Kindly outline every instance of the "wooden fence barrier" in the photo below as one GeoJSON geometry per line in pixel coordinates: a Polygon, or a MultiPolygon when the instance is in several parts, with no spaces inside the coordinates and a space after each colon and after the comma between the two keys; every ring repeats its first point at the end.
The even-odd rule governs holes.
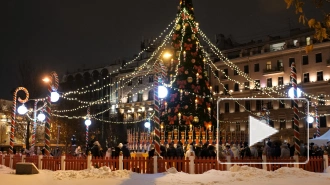
{"type": "MultiPolygon", "coordinates": [[[[225,171],[226,169],[226,165],[224,164],[219,164],[217,160],[217,158],[196,158],[194,161],[195,170],[195,174],[201,174],[212,169],[216,170],[225,171]]],[[[227,162],[224,158],[223,162],[227,162]]]]}
{"type": "MultiPolygon", "coordinates": [[[[189,173],[189,160],[184,158],[180,158],[174,157],[176,158],[158,158],[157,163],[157,172],[160,173],[166,172],[166,170],[172,167],[175,167],[179,172],[183,171],[181,172],[189,173]]],[[[151,161],[152,163],[154,162],[152,161],[151,161]]]]}
{"type": "MultiPolygon", "coordinates": [[[[324,171],[323,158],[321,157],[311,156],[310,155],[309,160],[306,164],[299,164],[299,168],[301,168],[307,171],[316,172],[322,172],[324,171]]],[[[308,159],[302,157],[300,159],[299,157],[299,162],[304,162],[308,159]]]]}
{"type": "Polygon", "coordinates": [[[39,156],[26,156],[24,161],[23,162],[35,163],[34,164],[37,168],[39,163],[37,162],[39,162],[38,157],[39,156]]]}
{"type": "Polygon", "coordinates": [[[87,169],[87,159],[83,157],[77,157],[71,156],[67,156],[64,161],[65,161],[65,170],[83,170],[87,169]]]}
{"type": "Polygon", "coordinates": [[[40,169],[44,169],[56,171],[57,170],[82,170],[87,169],[91,166],[97,167],[97,168],[105,166],[109,167],[112,171],[119,170],[129,170],[138,173],[145,173],[149,174],[154,173],[161,173],[172,167],[176,168],[176,170],[180,172],[201,174],[212,169],[222,171],[227,170],[235,164],[240,166],[245,165],[271,171],[277,170],[282,167],[292,167],[301,168],[307,171],[316,172],[323,172],[328,165],[328,155],[315,157],[311,156],[309,160],[306,164],[296,164],[293,162],[305,162],[307,158],[301,157],[295,157],[285,159],[281,158],[262,158],[264,159],[256,158],[234,159],[226,158],[219,163],[216,158],[195,158],[192,156],[188,158],[150,158],[142,157],[124,158],[121,156],[114,158],[93,158],[89,156],[86,158],[82,158],[66,156],[57,157],[37,156],[4,155],[0,155],[0,164],[3,164],[8,167],[15,169],[17,162],[32,162],[40,169]],[[233,164],[223,164],[228,161],[233,164]],[[266,164],[261,162],[273,163],[271,164],[266,164]],[[250,163],[248,164],[241,164],[243,163],[250,163]]]}
{"type": "Polygon", "coordinates": [[[101,167],[105,166],[109,167],[112,171],[118,170],[119,168],[119,161],[118,157],[114,158],[109,158],[93,157],[91,161],[91,165],[95,167],[101,167]]]}
{"type": "Polygon", "coordinates": [[[282,167],[294,167],[295,160],[292,158],[279,158],[273,157],[275,158],[267,158],[267,163],[271,163],[272,164],[267,164],[267,171],[274,171],[282,167]]]}
{"type": "Polygon", "coordinates": [[[5,160],[4,164],[6,167],[10,167],[10,155],[5,155],[4,160],[5,160]]]}
{"type": "Polygon", "coordinates": [[[153,159],[151,159],[143,157],[134,157],[132,158],[124,158],[123,161],[123,168],[124,170],[128,170],[138,173],[146,174],[145,173],[149,174],[153,173],[153,159]]]}
{"type": "Polygon", "coordinates": [[[58,157],[48,157],[44,156],[42,160],[41,158],[42,164],[42,169],[45,169],[54,171],[61,170],[61,159],[58,157]]]}
{"type": "Polygon", "coordinates": [[[13,163],[12,161],[12,169],[16,169],[16,163],[20,162],[24,162],[22,160],[22,156],[18,155],[14,155],[12,159],[13,163]]]}
{"type": "Polygon", "coordinates": [[[231,166],[234,166],[235,164],[241,166],[246,165],[248,166],[257,168],[262,169],[262,158],[256,158],[250,157],[252,158],[247,158],[241,159],[235,158],[231,159],[231,164],[232,162],[231,166]]]}

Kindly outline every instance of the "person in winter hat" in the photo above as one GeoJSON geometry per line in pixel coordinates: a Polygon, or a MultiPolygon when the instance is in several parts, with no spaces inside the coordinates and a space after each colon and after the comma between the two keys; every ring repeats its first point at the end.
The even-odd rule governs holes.
{"type": "Polygon", "coordinates": [[[231,150],[233,153],[233,157],[235,158],[239,158],[239,150],[236,145],[237,144],[233,144],[232,148],[231,146],[231,150]]]}
{"type": "Polygon", "coordinates": [[[111,156],[112,151],[111,148],[108,148],[106,152],[106,153],[105,157],[108,158],[112,157],[111,156]]]}
{"type": "Polygon", "coordinates": [[[283,143],[281,147],[281,153],[280,157],[283,158],[289,158],[290,156],[290,151],[288,147],[287,143],[283,143]]]}
{"type": "Polygon", "coordinates": [[[187,150],[185,154],[185,158],[189,158],[189,156],[194,156],[195,158],[195,154],[193,145],[189,145],[189,150],[187,150]]]}

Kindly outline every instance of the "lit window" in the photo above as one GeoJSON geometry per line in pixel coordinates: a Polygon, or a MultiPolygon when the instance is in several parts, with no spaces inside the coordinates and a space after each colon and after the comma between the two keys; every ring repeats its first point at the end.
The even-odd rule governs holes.
{"type": "Polygon", "coordinates": [[[267,70],[271,70],[272,66],[271,68],[271,61],[267,61],[267,65],[266,66],[267,70]]]}
{"type": "Polygon", "coordinates": [[[310,41],[311,40],[310,37],[307,37],[306,40],[306,45],[310,45],[311,44],[310,41]]]}

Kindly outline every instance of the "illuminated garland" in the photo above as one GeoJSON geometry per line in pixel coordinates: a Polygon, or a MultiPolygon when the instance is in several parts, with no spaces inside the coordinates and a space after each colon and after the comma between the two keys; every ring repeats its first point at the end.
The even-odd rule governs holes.
{"type": "MultiPolygon", "coordinates": [[[[124,65],[115,70],[111,73],[111,72],[105,77],[102,79],[110,78],[111,74],[113,74],[119,72],[122,68],[127,66],[131,64],[140,58],[141,54],[150,49],[150,47],[154,45],[154,44],[158,39],[162,37],[163,33],[165,33],[169,28],[175,21],[180,14],[181,12],[180,13],[179,12],[173,22],[172,20],[169,25],[163,31],[159,36],[155,38],[151,44],[146,48],[141,51],[134,59],[128,62],[124,65]]],[[[81,90],[84,90],[84,87],[81,88],[79,88],[75,91],[71,91],[64,93],[66,97],[66,95],[75,94],[81,90]]],[[[86,86],[85,87],[86,88],[92,87],[92,86],[97,84],[98,82],[99,84],[99,80],[97,80],[86,86]]],[[[103,89],[104,88],[109,87],[106,85],[102,87],[94,90],[91,92],[98,91],[99,91],[103,89]]],[[[175,27],[173,27],[171,32],[167,35],[165,36],[168,37],[168,35],[171,35],[174,28],[175,27]]],[[[147,60],[146,63],[142,64],[142,66],[146,66],[147,60]]],[[[84,91],[80,93],[86,93],[86,91],[84,91]]],[[[160,47],[159,45],[158,49],[160,47]]]]}

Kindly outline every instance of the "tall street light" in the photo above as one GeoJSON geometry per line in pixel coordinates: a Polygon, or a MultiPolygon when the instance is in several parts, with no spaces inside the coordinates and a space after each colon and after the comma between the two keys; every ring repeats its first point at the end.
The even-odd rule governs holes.
{"type": "Polygon", "coordinates": [[[37,125],[37,121],[43,122],[45,119],[45,115],[42,110],[37,116],[38,109],[37,111],[37,105],[39,102],[43,102],[46,100],[44,99],[35,99],[34,105],[33,120],[33,128],[32,137],[31,148],[33,148],[34,149],[36,141],[35,142],[36,138],[36,133],[37,125]]]}
{"type": "Polygon", "coordinates": [[[89,136],[88,138],[89,132],[89,127],[91,124],[92,123],[90,117],[90,107],[87,108],[87,113],[85,122],[86,128],[86,152],[88,149],[88,144],[89,136]]]}
{"type": "Polygon", "coordinates": [[[51,72],[49,77],[43,80],[46,82],[48,82],[48,89],[49,93],[46,99],[46,112],[45,131],[45,155],[48,156],[50,155],[50,130],[51,112],[51,102],[55,102],[58,101],[59,97],[59,95],[57,92],[59,81],[57,73],[53,71],[54,72],[51,72]]]}
{"type": "Polygon", "coordinates": [[[22,113],[26,114],[25,113],[27,112],[27,108],[24,106],[24,104],[29,98],[29,93],[27,89],[23,87],[17,87],[13,94],[13,104],[12,109],[11,126],[10,143],[9,153],[12,154],[13,154],[14,145],[15,141],[15,136],[16,114],[16,106],[17,96],[17,92],[22,90],[23,91],[24,91],[26,95],[25,99],[18,98],[18,101],[23,104],[23,105],[20,106],[17,111],[21,114],[22,113]]]}
{"type": "MultiPolygon", "coordinates": [[[[154,117],[154,135],[155,153],[158,155],[160,155],[160,130],[161,128],[160,123],[160,119],[161,113],[160,115],[161,99],[167,96],[167,88],[161,88],[163,87],[162,80],[167,76],[166,73],[167,70],[165,65],[162,63],[159,62],[154,65],[154,108],[155,112],[154,117]],[[162,93],[164,93],[164,91],[166,91],[166,95],[162,93]]],[[[166,57],[168,58],[172,56],[169,55],[163,58],[167,58],[166,57]]]]}
{"type": "Polygon", "coordinates": [[[300,93],[297,87],[297,77],[296,73],[295,62],[292,62],[291,67],[291,72],[292,88],[291,92],[294,92],[290,94],[290,90],[289,92],[289,96],[293,99],[294,105],[293,109],[294,111],[294,137],[295,151],[299,156],[300,152],[300,140],[299,123],[298,106],[298,102],[297,97],[298,99],[301,95],[301,90],[300,93]]]}

